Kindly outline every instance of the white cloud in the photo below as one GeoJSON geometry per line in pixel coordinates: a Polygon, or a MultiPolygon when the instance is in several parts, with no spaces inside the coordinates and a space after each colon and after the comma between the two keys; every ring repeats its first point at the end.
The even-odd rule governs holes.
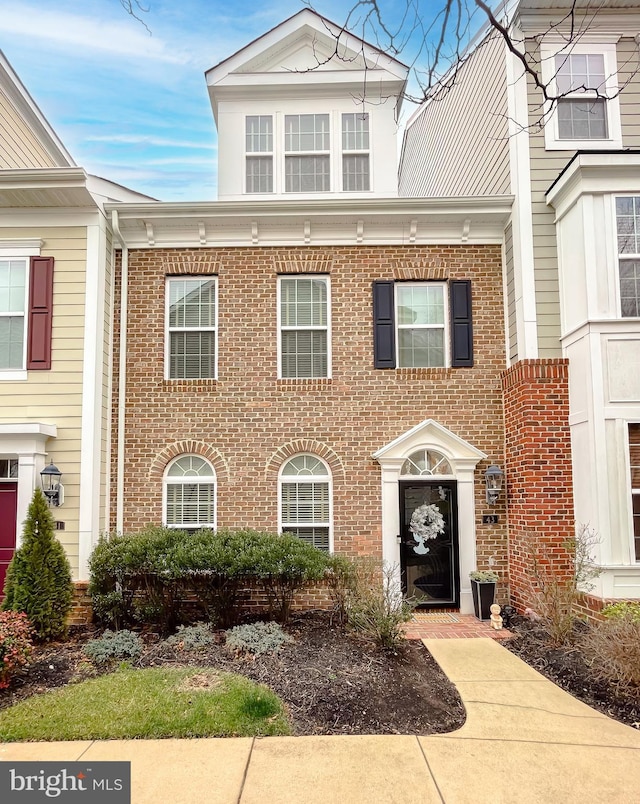
{"type": "Polygon", "coordinates": [[[113,21],[85,16],[61,10],[50,11],[39,7],[22,4],[19,8],[6,6],[0,15],[0,31],[15,36],[46,40],[49,44],[83,50],[90,53],[98,51],[105,52],[122,57],[183,64],[190,60],[188,55],[179,53],[156,36],[151,36],[141,25],[133,26],[129,17],[123,16],[122,21],[113,21]]]}
{"type": "Polygon", "coordinates": [[[175,140],[147,135],[126,135],[108,135],[90,136],[84,137],[85,141],[98,142],[103,142],[114,144],[135,145],[137,144],[156,147],[169,147],[200,150],[209,150],[213,151],[217,150],[216,144],[200,143],[192,141],[179,140],[175,140]]]}

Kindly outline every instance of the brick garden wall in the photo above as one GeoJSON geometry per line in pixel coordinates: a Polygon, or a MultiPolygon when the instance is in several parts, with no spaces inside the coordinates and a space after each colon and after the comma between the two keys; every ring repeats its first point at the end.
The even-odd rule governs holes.
{"type": "Polygon", "coordinates": [[[512,600],[519,609],[532,605],[531,590],[532,567],[531,551],[535,542],[542,561],[561,576],[571,571],[571,557],[562,544],[574,536],[571,448],[569,428],[568,361],[563,359],[520,360],[503,375],[504,401],[510,579],[512,600]]]}
{"type": "MultiPolygon", "coordinates": [[[[323,457],[332,469],[335,551],[352,555],[381,555],[380,467],[372,457],[373,452],[429,417],[486,453],[489,459],[478,466],[476,478],[478,565],[486,569],[490,557],[504,580],[507,576],[506,524],[502,502],[490,512],[500,514],[500,524],[484,526],[484,471],[490,463],[505,464],[501,377],[505,368],[501,253],[500,246],[387,247],[137,250],[129,253],[124,519],[124,530],[129,533],[162,519],[162,475],[169,460],[183,453],[197,453],[211,461],[217,474],[217,526],[277,529],[277,475],[286,457],[305,450],[323,457]],[[379,279],[442,280],[451,278],[472,280],[475,365],[471,368],[374,370],[372,336],[372,282],[379,279]],[[329,274],[331,283],[332,341],[332,379],[319,380],[277,380],[276,286],[279,273],[329,274]],[[218,380],[164,380],[165,277],[175,275],[217,275],[219,308],[218,380]]],[[[119,284],[117,280],[112,471],[115,485],[117,440],[119,284]]]]}

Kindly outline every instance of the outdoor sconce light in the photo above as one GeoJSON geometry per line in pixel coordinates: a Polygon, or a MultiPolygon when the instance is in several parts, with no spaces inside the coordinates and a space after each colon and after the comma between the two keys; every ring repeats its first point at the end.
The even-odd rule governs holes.
{"type": "Polygon", "coordinates": [[[486,501],[488,505],[495,505],[499,496],[501,490],[504,473],[497,465],[490,465],[485,473],[486,487],[486,501]]]}
{"type": "Polygon", "coordinates": [[[41,471],[42,489],[47,499],[49,505],[53,507],[59,507],[64,501],[64,491],[60,481],[62,476],[62,472],[52,462],[41,471]]]}

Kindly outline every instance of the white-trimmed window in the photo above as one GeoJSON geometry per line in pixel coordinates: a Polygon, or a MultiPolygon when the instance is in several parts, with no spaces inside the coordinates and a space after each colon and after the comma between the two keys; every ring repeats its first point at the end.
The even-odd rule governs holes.
{"type": "Polygon", "coordinates": [[[21,257],[0,257],[0,371],[23,370],[26,366],[26,355],[27,347],[26,330],[28,295],[29,258],[21,257]]]}
{"type": "Polygon", "coordinates": [[[330,376],[329,331],[330,333],[329,277],[325,276],[281,276],[278,281],[279,355],[279,377],[284,378],[326,378],[330,376]]]}
{"type": "Polygon", "coordinates": [[[217,339],[217,282],[215,277],[173,277],[167,279],[166,293],[167,301],[167,315],[166,376],[170,379],[216,378],[217,339]]]}
{"type": "Polygon", "coordinates": [[[246,117],[246,193],[273,193],[273,119],[271,115],[254,115],[246,117]]]}
{"type": "Polygon", "coordinates": [[[343,190],[349,192],[361,192],[370,190],[369,121],[369,113],[342,113],[342,156],[343,190]]]}
{"type": "Polygon", "coordinates": [[[631,422],[628,426],[629,438],[630,470],[631,475],[630,479],[632,506],[633,534],[634,546],[632,554],[637,562],[640,562],[640,424],[631,422]]]}
{"type": "Polygon", "coordinates": [[[424,282],[415,283],[397,283],[395,295],[396,311],[395,309],[397,357],[396,367],[443,367],[447,365],[449,347],[448,342],[447,289],[446,283],[424,282]]]}
{"type": "Polygon", "coordinates": [[[315,455],[303,454],[290,459],[281,469],[279,478],[280,490],[280,528],[282,532],[289,532],[318,549],[331,551],[331,477],[329,467],[315,455]]]}
{"type": "Polygon", "coordinates": [[[196,530],[203,527],[215,528],[216,517],[215,504],[216,483],[214,470],[210,463],[200,456],[192,455],[183,455],[173,460],[166,468],[164,479],[164,522],[167,526],[191,530],[196,530]]]}
{"type": "Polygon", "coordinates": [[[547,149],[622,148],[619,102],[617,97],[613,97],[618,92],[616,46],[614,42],[594,44],[583,41],[569,46],[565,43],[544,43],[541,47],[542,79],[559,98],[545,125],[545,144],[547,149]]]}
{"type": "Polygon", "coordinates": [[[328,192],[331,188],[330,175],[330,150],[331,146],[329,114],[303,114],[299,115],[285,115],[285,192],[296,193],[328,192]]]}
{"type": "Polygon", "coordinates": [[[620,304],[621,317],[640,317],[640,196],[633,197],[616,197],[616,211],[620,304]]]}

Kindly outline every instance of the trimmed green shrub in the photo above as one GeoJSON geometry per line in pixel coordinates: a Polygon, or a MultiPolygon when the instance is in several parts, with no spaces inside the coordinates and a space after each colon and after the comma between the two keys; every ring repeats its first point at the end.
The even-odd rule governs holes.
{"type": "Polygon", "coordinates": [[[84,652],[95,665],[103,665],[116,660],[125,661],[136,661],[142,654],[144,644],[138,635],[128,630],[113,632],[106,630],[101,637],[90,641],[84,646],[84,652]]]}
{"type": "Polygon", "coordinates": [[[0,615],[0,689],[8,687],[13,675],[27,664],[32,650],[32,630],[26,615],[22,612],[2,611],[0,615]]]}
{"type": "Polygon", "coordinates": [[[272,612],[283,621],[287,621],[294,593],[304,585],[322,578],[328,565],[329,556],[289,534],[281,535],[251,530],[202,530],[192,534],[170,528],[148,527],[136,535],[107,535],[100,540],[90,559],[91,580],[89,590],[97,619],[113,627],[127,626],[139,622],[157,624],[164,633],[172,633],[186,616],[182,601],[187,597],[197,597],[196,605],[209,620],[224,628],[237,623],[243,589],[257,583],[266,590],[272,612]]]}
{"type": "Polygon", "coordinates": [[[328,567],[328,555],[288,533],[265,538],[254,558],[254,571],[264,588],[270,604],[270,612],[282,623],[288,622],[295,592],[308,584],[322,579],[328,567]]]}
{"type": "Polygon", "coordinates": [[[3,610],[25,612],[32,626],[36,639],[43,641],[64,637],[66,633],[66,620],[72,604],[73,588],[70,566],[63,547],[54,535],[54,521],[44,494],[37,488],[28,509],[24,525],[22,545],[15,553],[8,568],[5,585],[5,598],[2,606],[3,610]]]}
{"type": "Polygon", "coordinates": [[[256,655],[277,652],[284,643],[293,641],[292,637],[285,633],[280,625],[275,622],[255,622],[257,623],[236,626],[226,632],[226,645],[240,652],[247,652],[256,655]]]}

